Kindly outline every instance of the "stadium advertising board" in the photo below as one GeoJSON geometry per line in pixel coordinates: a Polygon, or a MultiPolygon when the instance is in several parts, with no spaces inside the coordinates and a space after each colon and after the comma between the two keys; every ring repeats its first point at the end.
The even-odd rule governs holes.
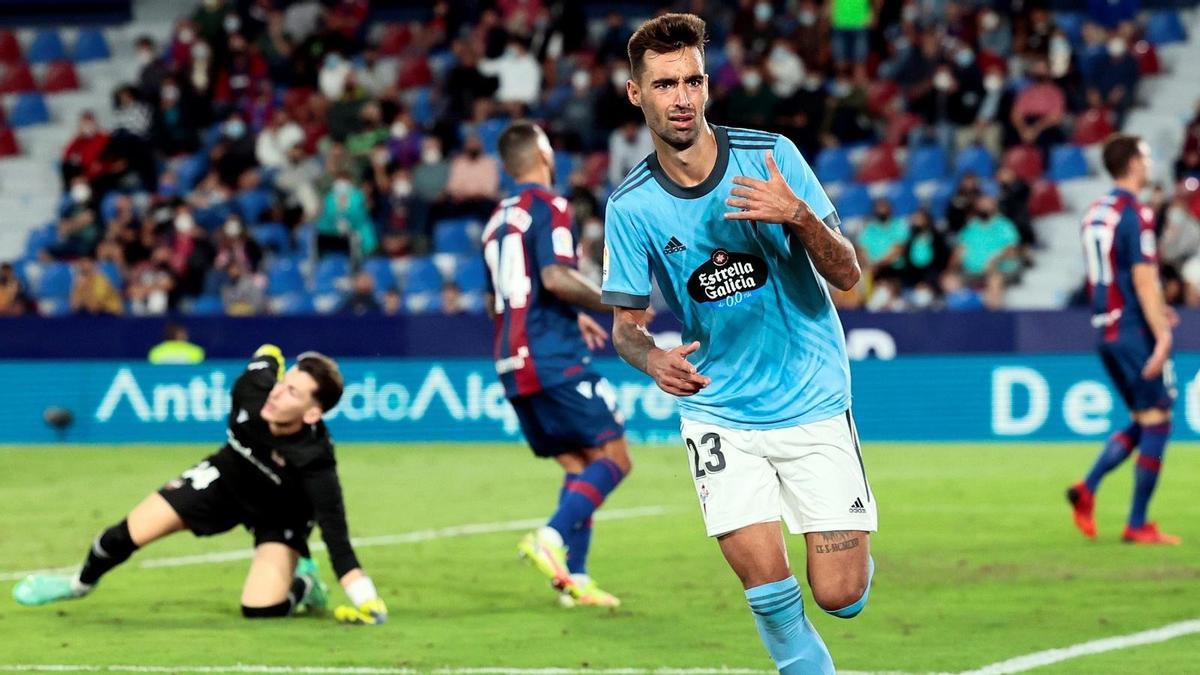
{"type": "MultiPolygon", "coordinates": [[[[1074,354],[1053,356],[918,356],[854,362],[854,411],[862,435],[869,440],[1077,440],[1101,438],[1122,423],[1127,414],[1094,355],[1074,354]]],[[[215,361],[199,366],[151,366],[141,363],[101,361],[0,362],[0,380],[10,385],[0,391],[0,442],[219,442],[230,404],[228,390],[243,365],[238,361],[215,361]],[[57,406],[70,411],[74,422],[64,430],[46,424],[45,412],[57,406]]],[[[330,417],[331,430],[339,440],[380,442],[518,439],[517,421],[488,360],[343,359],[347,387],[341,404],[330,417]]],[[[595,364],[614,386],[615,402],[625,416],[631,434],[636,440],[674,442],[679,427],[674,401],[644,376],[616,359],[604,357],[595,364]]],[[[1200,439],[1200,354],[1188,353],[1177,358],[1176,438],[1200,439]]]]}

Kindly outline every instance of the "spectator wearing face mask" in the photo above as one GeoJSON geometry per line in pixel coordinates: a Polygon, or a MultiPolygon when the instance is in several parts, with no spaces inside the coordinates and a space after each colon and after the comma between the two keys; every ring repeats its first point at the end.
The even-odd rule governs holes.
{"type": "Polygon", "coordinates": [[[160,58],[156,45],[152,37],[142,36],[135,43],[135,57],[139,66],[138,77],[138,87],[143,97],[147,100],[152,100],[156,98],[164,80],[172,71],[170,66],[165,59],[160,58]]]}
{"type": "Polygon", "coordinates": [[[346,139],[346,149],[350,156],[360,161],[367,160],[375,148],[387,141],[390,136],[390,129],[384,125],[382,109],[377,102],[369,102],[361,107],[359,115],[360,120],[356,130],[350,133],[346,139]]]}
{"type": "Polygon", "coordinates": [[[984,73],[978,93],[978,104],[975,108],[973,117],[955,130],[955,140],[956,148],[963,148],[973,144],[983,145],[995,156],[999,156],[1002,150],[1004,110],[1011,107],[1011,95],[1007,92],[1003,68],[997,65],[991,65],[984,73]]]}
{"type": "Polygon", "coordinates": [[[190,97],[185,98],[184,93],[173,75],[169,75],[163,79],[158,96],[158,108],[154,119],[153,136],[155,145],[160,151],[169,156],[194,152],[199,145],[198,123],[190,97]]]}
{"type": "Polygon", "coordinates": [[[228,188],[232,190],[240,189],[239,181],[244,172],[257,166],[256,151],[256,142],[241,115],[235,112],[230,114],[222,126],[220,140],[210,153],[210,165],[215,167],[221,182],[228,188]]]}
{"type": "Polygon", "coordinates": [[[728,120],[729,126],[752,128],[769,128],[774,121],[779,103],[779,98],[764,81],[762,68],[756,64],[750,64],[741,73],[741,84],[731,92],[725,103],[727,107],[724,111],[722,117],[728,120]]]}
{"type": "Polygon", "coordinates": [[[608,144],[609,159],[608,174],[608,181],[610,186],[614,187],[620,184],[631,170],[653,151],[653,143],[649,129],[643,125],[630,120],[610,134],[608,144]]]}
{"type": "Polygon", "coordinates": [[[355,260],[360,260],[376,251],[378,244],[375,228],[368,212],[364,192],[353,184],[351,175],[346,171],[338,175],[324,200],[324,207],[317,226],[319,252],[348,252],[355,260]]]}
{"type": "Polygon", "coordinates": [[[262,314],[266,311],[265,293],[261,280],[237,263],[232,263],[227,270],[225,278],[221,286],[220,293],[225,313],[231,316],[253,316],[262,314]]]}
{"type": "MultiPolygon", "coordinates": [[[[909,230],[907,238],[903,245],[903,254],[901,258],[903,265],[902,274],[906,288],[914,289],[924,286],[929,289],[936,289],[939,278],[948,264],[950,253],[945,237],[933,225],[933,219],[927,210],[920,209],[909,218],[909,230]]],[[[915,302],[920,307],[928,306],[928,302],[915,302]]]]}
{"type": "Polygon", "coordinates": [[[388,129],[389,133],[386,142],[391,158],[401,166],[410,167],[420,160],[424,135],[420,127],[413,119],[410,112],[405,108],[401,108],[396,112],[388,129]]]}
{"type": "Polygon", "coordinates": [[[1002,284],[1004,279],[1013,277],[1019,270],[1019,234],[1010,220],[998,211],[995,199],[985,195],[977,199],[975,214],[959,234],[957,246],[950,267],[961,272],[968,283],[975,285],[992,285],[998,279],[1002,284]]]}
{"type": "Polygon", "coordinates": [[[842,67],[829,87],[830,101],[823,127],[825,133],[842,145],[871,139],[874,135],[873,120],[868,108],[867,95],[864,77],[854,78],[849,68],[842,67]]]}
{"type": "Polygon", "coordinates": [[[981,51],[985,51],[997,56],[1006,58],[1012,54],[1012,31],[1011,24],[994,9],[986,8],[978,14],[978,46],[981,51]]]}
{"type": "Polygon", "coordinates": [[[416,235],[429,236],[432,227],[431,216],[433,209],[445,199],[445,192],[449,177],[450,165],[443,155],[440,140],[434,136],[427,136],[423,139],[420,160],[411,170],[412,195],[410,196],[408,209],[409,231],[416,235]]]}
{"type": "Polygon", "coordinates": [[[85,177],[77,175],[71,182],[67,198],[60,207],[59,217],[56,228],[56,240],[46,251],[53,257],[59,259],[72,259],[91,255],[100,238],[102,228],[97,211],[97,204],[92,190],[85,177]]]}
{"type": "Polygon", "coordinates": [[[121,294],[106,274],[98,270],[94,260],[85,256],[75,263],[76,270],[69,301],[71,311],[77,314],[100,315],[121,315],[124,309],[121,294]]]}
{"type": "Polygon", "coordinates": [[[1140,76],[1136,59],[1129,53],[1126,39],[1118,35],[1114,35],[1107,42],[1107,61],[1095,71],[1094,77],[1087,84],[1087,92],[1088,104],[1095,108],[1104,108],[1114,112],[1116,125],[1119,128],[1123,126],[1133,104],[1137,85],[1140,76]]]}
{"type": "Polygon", "coordinates": [[[792,37],[798,55],[806,66],[806,73],[821,73],[830,71],[828,39],[831,29],[828,15],[815,0],[801,0],[795,14],[796,26],[792,37]]]}
{"type": "Polygon", "coordinates": [[[893,216],[891,204],[885,199],[876,199],[873,217],[867,221],[858,237],[859,258],[864,261],[864,269],[875,283],[899,280],[904,269],[904,248],[909,236],[909,225],[901,218],[893,216]]]}
{"type": "Polygon", "coordinates": [[[175,295],[176,279],[170,263],[171,251],[167,246],[161,246],[154,249],[149,258],[135,266],[131,272],[127,291],[129,297],[131,314],[139,316],[156,316],[165,314],[172,305],[172,299],[175,295]]]}
{"type": "Polygon", "coordinates": [[[224,272],[233,264],[240,265],[243,269],[253,273],[258,271],[263,255],[261,246],[248,234],[240,217],[236,215],[230,215],[222,226],[217,235],[217,252],[213,267],[224,272]]]}
{"type": "Polygon", "coordinates": [[[974,215],[976,203],[983,193],[978,176],[971,172],[967,172],[963,175],[950,199],[946,212],[947,229],[949,233],[956,234],[961,231],[969,219],[974,215]]]}
{"type": "Polygon", "coordinates": [[[463,150],[451,161],[445,191],[455,215],[472,215],[482,220],[486,220],[495,206],[499,194],[500,172],[499,165],[494,157],[484,154],[481,141],[477,136],[469,136],[464,143],[463,150]]]}
{"type": "Polygon", "coordinates": [[[345,315],[362,316],[381,312],[382,308],[376,296],[376,291],[373,277],[369,273],[361,272],[354,276],[351,291],[345,298],[339,308],[337,313],[345,315]]]}
{"type": "Polygon", "coordinates": [[[60,166],[64,190],[68,188],[76,176],[81,176],[90,181],[100,176],[106,170],[102,155],[110,137],[99,126],[92,111],[83,111],[80,115],[77,133],[69,142],[63,152],[60,166]]]}
{"type": "Polygon", "coordinates": [[[1066,137],[1061,125],[1066,111],[1065,95],[1060,87],[1051,77],[1048,62],[1044,59],[1036,60],[1030,70],[1033,82],[1016,96],[1010,115],[1012,130],[1009,146],[1021,143],[1035,144],[1042,150],[1044,160],[1050,148],[1065,141],[1066,137]]]}
{"type": "Polygon", "coordinates": [[[203,291],[206,274],[211,267],[215,256],[214,249],[205,232],[196,222],[190,208],[186,206],[180,206],[176,210],[173,222],[174,231],[170,237],[170,252],[169,263],[176,282],[174,290],[176,296],[189,298],[199,296],[203,291]]]}
{"type": "Polygon", "coordinates": [[[1008,167],[1001,167],[996,174],[996,179],[999,187],[998,206],[1000,213],[1011,220],[1020,236],[1023,257],[1028,257],[1028,249],[1036,245],[1036,235],[1033,229],[1028,204],[1031,190],[1029,184],[1008,167]]]}
{"type": "Polygon", "coordinates": [[[811,160],[819,153],[821,126],[826,114],[826,96],[824,79],[819,72],[809,71],[806,76],[801,88],[779,104],[776,124],[777,128],[797,145],[803,155],[811,160]]]}

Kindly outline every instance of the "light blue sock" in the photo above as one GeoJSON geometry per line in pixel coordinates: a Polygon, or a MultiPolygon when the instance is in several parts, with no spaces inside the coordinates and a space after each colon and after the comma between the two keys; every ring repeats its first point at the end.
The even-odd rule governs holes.
{"type": "Polygon", "coordinates": [[[759,634],[776,666],[783,675],[833,675],[835,671],[831,657],[825,645],[805,615],[801,590],[794,576],[782,580],[746,589],[746,597],[754,615],[759,634]]]}
{"type": "Polygon", "coordinates": [[[860,598],[855,602],[845,607],[834,610],[827,610],[827,613],[840,618],[850,619],[858,615],[866,605],[868,600],[872,580],[875,567],[873,557],[869,557],[868,576],[865,588],[860,598]]]}

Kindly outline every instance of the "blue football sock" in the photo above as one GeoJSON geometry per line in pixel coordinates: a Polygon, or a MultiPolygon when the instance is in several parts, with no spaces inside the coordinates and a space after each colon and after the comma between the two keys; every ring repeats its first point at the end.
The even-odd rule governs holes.
{"type": "Polygon", "coordinates": [[[865,588],[859,599],[853,603],[842,608],[834,610],[826,610],[828,614],[841,618],[849,619],[858,615],[865,607],[868,601],[873,575],[875,568],[873,557],[869,557],[868,564],[868,575],[865,588]]]}
{"type": "Polygon", "coordinates": [[[822,675],[835,673],[831,656],[823,642],[805,615],[800,587],[794,577],[754,587],[746,590],[746,597],[754,615],[759,635],[780,672],[785,675],[822,675]]]}
{"type": "MultiPolygon", "coordinates": [[[[589,518],[569,530],[564,536],[564,544],[568,547],[567,562],[568,569],[571,574],[586,574],[586,560],[590,544],[592,529],[592,520],[589,518]]],[[[579,478],[579,473],[565,473],[564,482],[559,495],[559,505],[568,496],[568,486],[579,478]]]]}
{"type": "Polygon", "coordinates": [[[1095,493],[1104,476],[1116,468],[1131,455],[1132,451],[1138,446],[1142,435],[1142,427],[1136,422],[1132,422],[1126,429],[1115,432],[1108,439],[1103,449],[1096,459],[1084,482],[1090,492],[1095,493]]]}
{"type": "Polygon", "coordinates": [[[1171,428],[1170,421],[1144,427],[1140,447],[1139,456],[1136,462],[1134,495],[1128,523],[1132,527],[1139,527],[1145,524],[1147,508],[1157,482],[1171,428]]]}
{"type": "Polygon", "coordinates": [[[560,501],[559,507],[547,525],[559,532],[565,542],[570,538],[572,530],[590,518],[595,511],[623,479],[624,474],[614,462],[606,458],[590,463],[576,479],[565,485],[565,493],[560,501]]]}

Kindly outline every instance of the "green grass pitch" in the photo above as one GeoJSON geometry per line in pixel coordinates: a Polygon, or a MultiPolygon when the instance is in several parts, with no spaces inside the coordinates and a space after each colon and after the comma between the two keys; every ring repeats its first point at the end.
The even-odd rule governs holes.
{"type": "MultiPolygon", "coordinates": [[[[703,530],[684,452],[680,447],[633,447],[635,471],[604,508],[663,507],[661,513],[597,523],[589,571],[625,603],[617,612],[558,608],[545,582],[515,559],[516,530],[376,544],[358,552],[391,608],[391,621],[378,628],[340,627],[325,617],[251,623],[240,618],[238,599],[247,564],[244,560],[173,567],[139,568],[145,560],[248,548],[251,539],[241,530],[207,540],[180,534],[141,551],[84,600],[37,608],[20,608],[11,599],[12,579],[0,583],[0,669],[16,664],[263,665],[409,667],[422,672],[441,667],[582,668],[770,668],[737,582],[703,530]]],[[[1111,475],[1099,494],[1100,539],[1085,542],[1071,526],[1062,490],[1086,468],[1097,449],[1094,444],[867,444],[863,450],[880,509],[881,529],[872,544],[878,567],[870,605],[851,622],[825,616],[808,600],[809,614],[843,670],[963,671],[1024,654],[1200,618],[1200,446],[1175,443],[1170,449],[1151,516],[1185,541],[1179,548],[1132,547],[1117,541],[1131,490],[1130,464],[1111,475]]],[[[464,525],[542,518],[549,513],[559,488],[559,471],[516,444],[353,445],[338,448],[353,535],[371,537],[464,525]]],[[[119,519],[137,500],[211,451],[212,445],[0,447],[0,573],[77,564],[97,530],[119,519]]],[[[1200,633],[1165,642],[1075,659],[1041,669],[1048,673],[1195,673],[1200,633]]],[[[803,574],[803,543],[792,538],[795,568],[803,574]]],[[[324,553],[316,555],[333,584],[324,553]]]]}

